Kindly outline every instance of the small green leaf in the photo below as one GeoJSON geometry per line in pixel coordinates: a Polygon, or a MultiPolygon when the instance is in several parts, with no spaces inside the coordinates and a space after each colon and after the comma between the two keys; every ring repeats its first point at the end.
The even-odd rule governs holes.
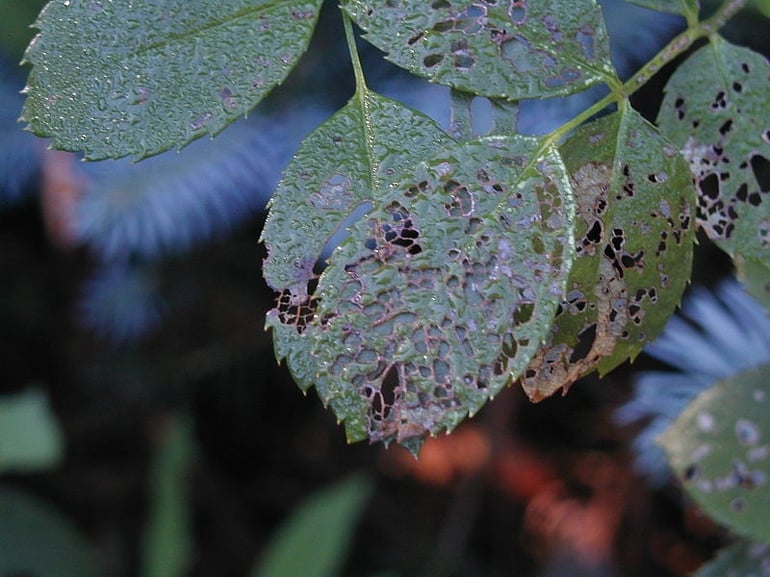
{"type": "Polygon", "coordinates": [[[263,274],[268,284],[279,293],[278,307],[267,314],[267,326],[273,329],[276,355],[279,360],[285,358],[299,386],[305,391],[314,384],[317,371],[315,358],[308,353],[314,336],[313,327],[308,331],[317,303],[313,294],[325,247],[336,234],[341,234],[354,218],[370,207],[394,182],[395,177],[404,168],[433,153],[452,141],[431,119],[396,102],[362,88],[349,103],[307,137],[284,173],[283,178],[269,204],[270,212],[261,237],[268,249],[268,258],[264,261],[263,274]]]}
{"type": "Polygon", "coordinates": [[[735,531],[752,539],[770,541],[770,525],[767,521],[767,513],[770,508],[770,366],[767,364],[722,381],[699,395],[660,438],[675,472],[692,498],[711,516],[735,531]]]}
{"type": "Polygon", "coordinates": [[[143,158],[186,143],[205,134],[215,134],[239,116],[246,113],[286,76],[306,49],[323,0],[198,0],[95,2],[83,0],[51,0],[40,14],[36,26],[40,31],[27,49],[26,60],[32,64],[23,116],[35,134],[52,137],[55,148],[84,152],[88,159],[116,158],[128,155],[143,158]]]}
{"type": "Polygon", "coordinates": [[[768,568],[770,568],[770,544],[760,542],[741,540],[721,550],[716,559],[707,563],[694,573],[692,577],[763,577],[768,574],[768,568]]]}
{"type": "Polygon", "coordinates": [[[47,397],[42,390],[32,388],[17,394],[0,396],[0,472],[14,471],[23,472],[48,468],[56,466],[62,457],[63,443],[58,424],[49,406],[47,397]]]}
{"type": "Polygon", "coordinates": [[[0,576],[65,577],[93,577],[97,575],[93,552],[88,544],[74,529],[70,522],[46,503],[23,493],[5,488],[0,488],[0,576]]]}
{"type": "Polygon", "coordinates": [[[316,493],[296,509],[275,535],[261,562],[252,572],[252,577],[337,577],[346,558],[355,526],[372,491],[371,483],[360,477],[353,477],[316,493]]]}
{"type": "MultiPolygon", "coordinates": [[[[748,49],[734,46],[717,36],[679,66],[665,88],[666,94],[658,119],[662,132],[681,149],[696,179],[698,191],[697,220],[708,236],[731,256],[751,261],[755,270],[770,269],[770,115],[770,63],[763,56],[748,49]]],[[[760,298],[762,293],[752,292],[760,298]]]]}
{"type": "Polygon", "coordinates": [[[600,8],[594,0],[540,0],[536,2],[473,2],[469,0],[404,0],[397,2],[365,0],[347,0],[342,4],[351,16],[366,32],[365,38],[387,53],[387,58],[403,68],[441,84],[480,95],[514,100],[571,94],[601,82],[612,82],[617,78],[609,56],[609,42],[600,8]]]}
{"type": "Polygon", "coordinates": [[[699,10],[699,4],[698,0],[629,0],[630,3],[645,7],[657,11],[682,15],[697,18],[699,10]]]}
{"type": "Polygon", "coordinates": [[[560,149],[571,177],[577,203],[576,248],[578,256],[569,277],[565,299],[561,304],[548,342],[537,354],[522,380],[523,387],[532,400],[538,401],[569,385],[581,376],[598,368],[602,375],[627,359],[636,357],[645,345],[660,333],[680,302],[691,269],[694,234],[689,211],[695,199],[688,167],[676,148],[666,141],[657,130],[626,104],[622,104],[620,111],[581,127],[560,149]]]}
{"type": "Polygon", "coordinates": [[[309,352],[318,360],[317,391],[345,423],[349,440],[396,441],[415,451],[425,436],[452,429],[519,376],[545,337],[563,291],[573,254],[571,192],[562,162],[554,149],[544,149],[540,140],[522,137],[490,137],[451,146],[404,174],[400,185],[387,192],[364,218],[352,225],[350,237],[337,249],[318,283],[315,339],[309,352]]]}
{"type": "Polygon", "coordinates": [[[192,560],[193,540],[192,514],[189,496],[189,476],[194,447],[190,425],[187,419],[171,418],[167,429],[154,457],[151,469],[149,510],[147,523],[143,536],[142,577],[181,577],[187,574],[192,560]]]}

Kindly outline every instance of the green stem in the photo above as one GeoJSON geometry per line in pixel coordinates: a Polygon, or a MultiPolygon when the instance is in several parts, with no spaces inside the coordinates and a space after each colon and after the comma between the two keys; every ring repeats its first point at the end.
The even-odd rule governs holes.
{"type": "Polygon", "coordinates": [[[615,90],[551,133],[544,139],[544,145],[549,146],[556,143],[573,130],[614,102],[620,102],[629,95],[634,93],[664,66],[691,47],[696,40],[714,35],[733,16],[746,5],[747,0],[725,0],[711,17],[701,22],[696,22],[675,38],[627,81],[623,85],[621,90],[615,90]]]}
{"type": "Polygon", "coordinates": [[[364,92],[367,88],[363,71],[356,45],[355,37],[352,26],[352,21],[344,9],[340,8],[342,15],[346,40],[348,47],[354,72],[356,84],[356,88],[358,92],[364,92]]]}

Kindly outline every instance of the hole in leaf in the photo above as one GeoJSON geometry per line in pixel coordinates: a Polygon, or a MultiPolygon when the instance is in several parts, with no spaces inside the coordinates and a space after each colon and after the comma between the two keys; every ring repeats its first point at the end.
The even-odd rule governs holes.
{"type": "Polygon", "coordinates": [[[372,401],[372,410],[375,415],[379,415],[383,420],[388,418],[397,396],[397,391],[400,385],[400,381],[397,368],[394,364],[387,371],[381,382],[379,393],[374,395],[372,401]]]}
{"type": "Polygon", "coordinates": [[[717,199],[720,193],[720,189],[718,175],[711,173],[704,178],[700,180],[699,185],[700,190],[703,195],[711,199],[717,199]]]}
{"type": "Polygon", "coordinates": [[[592,348],[596,338],[596,324],[594,323],[582,331],[578,336],[578,341],[573,349],[569,359],[569,363],[576,363],[584,359],[588,355],[592,348]]]}
{"type": "Polygon", "coordinates": [[[752,156],[750,162],[753,174],[759,185],[761,191],[766,192],[770,191],[770,161],[759,154],[752,156]]]}
{"type": "Polygon", "coordinates": [[[423,60],[424,67],[430,68],[435,66],[439,64],[443,59],[443,55],[439,54],[430,54],[425,56],[423,60]]]}

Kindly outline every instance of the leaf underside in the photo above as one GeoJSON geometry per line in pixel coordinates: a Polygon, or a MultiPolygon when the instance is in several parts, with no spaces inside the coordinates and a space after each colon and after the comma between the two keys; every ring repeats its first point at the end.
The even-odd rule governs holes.
{"type": "MultiPolygon", "coordinates": [[[[465,143],[445,143],[414,168],[401,174],[395,187],[392,179],[349,180],[362,190],[334,217],[337,222],[366,196],[370,205],[363,217],[349,225],[350,234],[334,252],[318,281],[309,271],[334,225],[309,244],[287,252],[285,243],[279,245],[274,235],[288,226],[287,215],[310,211],[331,174],[339,184],[346,183],[348,158],[335,160],[341,164],[309,168],[312,158],[299,154],[286,174],[306,172],[314,180],[303,195],[277,194],[263,238],[270,248],[265,277],[279,293],[278,306],[268,314],[267,326],[274,328],[277,357],[286,358],[302,389],[315,385],[320,397],[345,423],[348,440],[397,441],[414,449],[425,436],[452,429],[521,373],[546,335],[562,293],[573,255],[571,190],[560,157],[553,149],[539,154],[540,140],[522,137],[489,137],[465,143]],[[282,257],[273,254],[280,245],[282,257]]],[[[401,160],[410,159],[410,128],[414,121],[401,105],[372,96],[408,123],[399,125],[365,113],[366,123],[379,137],[406,149],[401,160]]],[[[395,166],[385,147],[383,156],[369,157],[383,166],[395,166]]]]}
{"type": "Polygon", "coordinates": [[[577,258],[570,273],[565,298],[558,310],[549,339],[532,361],[521,382],[531,400],[538,401],[569,385],[581,376],[597,368],[604,374],[628,358],[633,359],[662,329],[680,302],[692,264],[693,230],[690,214],[694,196],[689,170],[681,155],[654,128],[626,105],[621,110],[589,124],[577,131],[561,148],[572,182],[577,204],[576,243],[577,258]]]}
{"type": "Polygon", "coordinates": [[[601,10],[594,0],[540,0],[536,2],[510,2],[442,0],[404,0],[389,2],[366,0],[347,0],[342,6],[366,32],[365,38],[387,53],[387,59],[415,74],[426,77],[435,82],[480,95],[514,100],[567,95],[616,77],[609,56],[609,44],[601,10]]]}
{"type": "Polygon", "coordinates": [[[767,522],[767,514],[770,503],[770,424],[767,417],[770,411],[770,365],[766,364],[720,382],[697,397],[659,439],[668,454],[672,467],[691,497],[712,517],[739,533],[753,539],[770,542],[770,526],[767,522]]]}
{"type": "Polygon", "coordinates": [[[323,0],[235,0],[225,3],[214,0],[202,0],[192,3],[185,0],[114,2],[93,2],[82,0],[53,0],[46,6],[35,25],[40,31],[28,48],[24,59],[32,64],[22,118],[37,135],[51,137],[55,148],[84,152],[88,159],[116,158],[131,155],[138,160],[187,143],[205,134],[215,134],[256,105],[273,87],[282,82],[308,45],[323,0]]]}
{"type": "Polygon", "coordinates": [[[682,63],[666,85],[666,94],[658,119],[662,132],[679,147],[689,163],[697,184],[697,222],[709,237],[734,258],[745,283],[754,296],[766,303],[770,301],[770,163],[770,63],[763,56],[745,48],[734,46],[716,36],[712,41],[682,63]]]}

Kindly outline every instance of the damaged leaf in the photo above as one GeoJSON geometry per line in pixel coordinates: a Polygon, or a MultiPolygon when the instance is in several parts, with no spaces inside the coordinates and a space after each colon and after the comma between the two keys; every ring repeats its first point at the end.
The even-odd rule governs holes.
{"type": "Polygon", "coordinates": [[[82,0],[53,0],[46,5],[35,25],[40,31],[27,50],[25,58],[33,67],[29,76],[23,118],[35,134],[52,138],[54,148],[83,152],[88,159],[116,158],[130,155],[137,159],[157,154],[175,146],[181,146],[205,134],[216,134],[232,121],[252,109],[273,87],[282,82],[306,49],[322,4],[322,0],[234,0],[224,3],[214,0],[186,0],[115,2],[89,2],[82,0]]]}
{"type": "Polygon", "coordinates": [[[691,270],[693,237],[690,208],[694,201],[693,189],[687,165],[675,148],[625,103],[619,111],[582,127],[560,147],[571,178],[577,205],[575,237],[577,256],[568,280],[565,298],[560,306],[548,341],[536,355],[521,381],[530,399],[539,401],[595,369],[604,374],[628,358],[632,359],[661,331],[679,303],[691,270]]]}
{"type": "Polygon", "coordinates": [[[342,6],[366,32],[365,38],[387,53],[387,58],[403,68],[441,84],[480,95],[514,100],[572,94],[600,82],[613,81],[616,75],[609,56],[609,42],[600,8],[594,0],[540,0],[532,3],[525,0],[498,1],[440,0],[401,0],[395,3],[369,0],[347,0],[342,6]]]}
{"type": "Polygon", "coordinates": [[[317,336],[310,353],[318,359],[317,391],[345,423],[349,440],[396,441],[414,449],[426,435],[452,429],[519,375],[547,333],[565,283],[573,253],[571,192],[561,160],[555,150],[540,151],[540,140],[521,137],[489,137],[448,147],[404,175],[400,184],[378,200],[376,206],[351,228],[351,236],[338,248],[318,283],[317,336]]]}
{"type": "MultiPolygon", "coordinates": [[[[465,143],[449,144],[401,176],[398,186],[387,187],[387,179],[373,182],[365,215],[349,226],[350,234],[334,252],[316,285],[303,273],[295,275],[282,294],[314,304],[298,326],[282,310],[282,305],[270,313],[267,324],[275,329],[278,356],[286,356],[303,389],[315,383],[320,398],[344,421],[349,440],[397,441],[415,451],[425,436],[452,429],[519,375],[545,336],[563,291],[573,254],[573,200],[564,167],[556,150],[543,148],[540,140],[522,137],[489,137],[465,143]]],[[[306,261],[309,249],[302,246],[288,252],[269,235],[264,238],[272,244],[270,261],[278,248],[286,255],[276,271],[290,272],[292,263],[306,261]]],[[[374,129],[404,136],[404,128],[371,116],[369,125],[374,129]]],[[[278,290],[277,275],[270,272],[271,285],[278,290]]],[[[327,172],[341,171],[340,166],[328,166],[327,172]]],[[[393,158],[386,156],[385,165],[394,166],[393,158]]],[[[372,183],[356,180],[364,189],[372,183]]],[[[304,195],[313,195],[319,182],[304,195]]]]}
{"type": "Polygon", "coordinates": [[[285,171],[282,180],[269,204],[269,215],[260,240],[267,244],[268,256],[263,265],[264,280],[278,293],[277,307],[267,314],[267,326],[273,329],[276,355],[279,360],[286,358],[298,385],[305,391],[315,383],[318,362],[309,352],[315,333],[314,317],[318,302],[315,290],[324,261],[349,226],[385,194],[402,168],[431,155],[453,141],[430,118],[362,87],[348,104],[309,135],[285,171]]]}
{"type": "Polygon", "coordinates": [[[732,45],[716,35],[712,41],[680,65],[666,85],[666,94],[658,119],[662,132],[679,147],[689,163],[697,185],[697,222],[709,237],[735,259],[742,277],[751,293],[764,303],[770,300],[770,207],[770,64],[765,57],[748,49],[732,45]]]}
{"type": "Polygon", "coordinates": [[[767,417],[770,412],[770,365],[763,365],[722,381],[699,395],[683,412],[659,440],[668,454],[670,463],[689,494],[709,515],[745,537],[770,542],[770,526],[767,522],[768,505],[770,501],[770,423],[767,417]]]}

